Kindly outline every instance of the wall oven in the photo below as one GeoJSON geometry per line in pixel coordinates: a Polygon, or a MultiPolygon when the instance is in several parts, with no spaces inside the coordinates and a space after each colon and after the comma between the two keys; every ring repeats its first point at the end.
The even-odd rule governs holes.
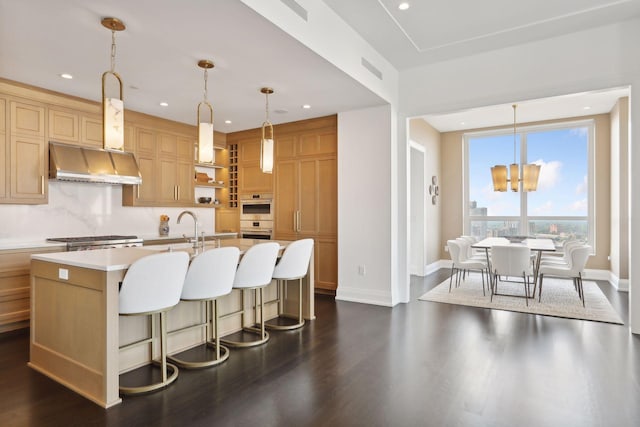
{"type": "Polygon", "coordinates": [[[240,237],[244,238],[270,240],[273,236],[273,220],[274,216],[273,205],[273,195],[269,193],[264,194],[250,194],[240,195],[240,237]]]}

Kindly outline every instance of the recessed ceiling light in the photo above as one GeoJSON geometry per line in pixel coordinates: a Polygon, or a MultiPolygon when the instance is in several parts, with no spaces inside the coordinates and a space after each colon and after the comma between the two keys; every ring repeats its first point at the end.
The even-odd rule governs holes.
{"type": "Polygon", "coordinates": [[[230,124],[233,122],[230,120],[225,120],[224,124],[225,123],[226,124],[230,124]]]}
{"type": "Polygon", "coordinates": [[[61,75],[60,73],[60,77],[64,79],[73,79],[73,76],[70,74],[66,73],[62,73],[61,75]]]}
{"type": "Polygon", "coordinates": [[[167,107],[169,104],[166,102],[160,102],[159,105],[163,107],[167,107]]]}
{"type": "Polygon", "coordinates": [[[410,8],[410,4],[407,2],[401,2],[400,4],[399,2],[398,8],[399,10],[404,11],[410,8]]]}
{"type": "Polygon", "coordinates": [[[589,110],[592,108],[590,106],[586,106],[582,108],[585,110],[589,110]]]}
{"type": "Polygon", "coordinates": [[[301,108],[305,109],[309,109],[312,107],[308,104],[305,104],[301,106],[303,107],[301,108]]]}
{"type": "Polygon", "coordinates": [[[460,122],[460,125],[465,125],[465,124],[464,120],[463,122],[460,122]]]}

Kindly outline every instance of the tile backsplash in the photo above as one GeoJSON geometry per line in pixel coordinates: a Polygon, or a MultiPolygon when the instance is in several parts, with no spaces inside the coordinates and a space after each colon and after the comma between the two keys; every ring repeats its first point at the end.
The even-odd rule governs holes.
{"type": "Polygon", "coordinates": [[[0,239],[24,240],[35,240],[50,237],[119,234],[131,234],[149,238],[158,235],[160,215],[164,214],[170,217],[169,223],[171,234],[192,236],[193,232],[193,222],[190,217],[184,217],[181,224],[176,224],[177,216],[184,210],[191,210],[198,216],[199,230],[211,234],[215,229],[215,210],[210,208],[150,207],[122,207],[122,186],[116,185],[49,181],[49,202],[45,205],[0,205],[0,239]]]}

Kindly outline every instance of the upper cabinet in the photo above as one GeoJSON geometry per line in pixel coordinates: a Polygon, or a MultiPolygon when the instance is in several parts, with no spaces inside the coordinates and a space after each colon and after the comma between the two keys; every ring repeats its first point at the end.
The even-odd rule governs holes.
{"type": "Polygon", "coordinates": [[[47,203],[47,192],[48,156],[46,151],[45,106],[41,104],[24,100],[6,98],[1,101],[0,111],[2,115],[0,135],[0,160],[3,175],[0,179],[0,203],[38,204],[47,203]]]}

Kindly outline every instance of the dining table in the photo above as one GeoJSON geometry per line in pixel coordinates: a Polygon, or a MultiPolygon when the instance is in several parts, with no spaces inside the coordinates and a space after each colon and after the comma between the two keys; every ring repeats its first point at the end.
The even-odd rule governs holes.
{"type": "MultiPolygon", "coordinates": [[[[494,246],[508,246],[512,245],[523,246],[527,246],[532,251],[537,253],[535,259],[533,268],[534,278],[534,286],[533,295],[535,295],[537,284],[538,273],[543,252],[553,252],[557,250],[552,239],[544,238],[540,238],[510,239],[503,237],[489,237],[472,244],[471,247],[478,249],[484,249],[489,270],[491,273],[490,249],[494,246]]],[[[493,275],[489,274],[490,285],[493,287],[493,275]]]]}

